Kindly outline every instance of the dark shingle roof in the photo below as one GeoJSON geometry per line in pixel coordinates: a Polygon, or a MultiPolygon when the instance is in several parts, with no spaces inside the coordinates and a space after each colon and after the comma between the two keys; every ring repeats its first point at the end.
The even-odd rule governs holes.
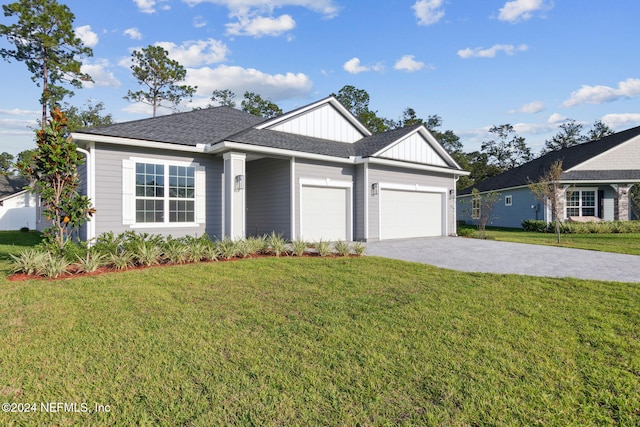
{"type": "Polygon", "coordinates": [[[346,158],[353,156],[369,157],[418,128],[421,125],[415,125],[365,137],[353,143],[339,142],[266,129],[255,129],[256,125],[265,121],[265,119],[228,107],[215,107],[194,111],[79,130],[78,134],[98,135],[193,146],[197,144],[213,144],[225,141],[235,142],[252,145],[346,158]]]}
{"type": "Polygon", "coordinates": [[[128,138],[185,145],[207,144],[218,142],[228,136],[253,126],[265,120],[264,119],[230,107],[216,107],[133,121],[98,127],[82,129],[78,133],[128,138]]]}
{"type": "Polygon", "coordinates": [[[4,198],[17,193],[23,190],[25,186],[29,185],[29,181],[27,178],[20,176],[12,176],[0,175],[0,198],[4,198]]]}
{"type": "Polygon", "coordinates": [[[355,155],[363,157],[369,157],[394,142],[400,139],[419,127],[421,125],[415,125],[402,128],[396,129],[381,133],[372,135],[362,139],[353,144],[354,145],[355,155]]]}
{"type": "MultiPolygon", "coordinates": [[[[638,126],[603,138],[563,149],[551,152],[529,162],[500,174],[482,181],[471,187],[459,192],[459,195],[471,194],[472,188],[476,188],[482,192],[490,191],[527,185],[532,181],[536,181],[546,173],[557,159],[562,161],[563,170],[568,170],[631,139],[640,135],[640,126],[638,126]]],[[[618,171],[609,170],[586,173],[582,172],[564,172],[562,179],[574,180],[613,179],[639,179],[638,175],[630,171],[624,171],[624,175],[618,171]],[[603,176],[597,179],[596,176],[603,176]]]]}

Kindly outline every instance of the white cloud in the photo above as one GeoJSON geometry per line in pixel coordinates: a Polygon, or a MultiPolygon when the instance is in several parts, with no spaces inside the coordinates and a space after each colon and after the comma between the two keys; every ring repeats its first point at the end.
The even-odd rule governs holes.
{"type": "Polygon", "coordinates": [[[511,56],[517,54],[515,53],[522,52],[528,50],[528,46],[524,44],[517,46],[510,44],[495,44],[490,48],[486,49],[480,48],[471,49],[471,48],[462,49],[457,52],[458,56],[464,59],[473,58],[494,58],[499,52],[503,52],[507,55],[511,56]]]}
{"type": "Polygon", "coordinates": [[[193,26],[196,28],[202,28],[206,26],[208,24],[207,23],[206,19],[202,16],[197,16],[193,18],[193,26]]]}
{"type": "Polygon", "coordinates": [[[345,62],[343,66],[344,70],[352,74],[358,74],[358,73],[370,71],[370,69],[371,68],[360,65],[360,59],[356,57],[355,57],[345,62]]]}
{"type": "Polygon", "coordinates": [[[108,68],[110,67],[109,61],[105,59],[101,59],[93,63],[84,63],[81,67],[81,72],[89,74],[95,82],[83,82],[84,87],[91,88],[96,86],[107,87],[120,87],[121,83],[108,68]]]}
{"type": "Polygon", "coordinates": [[[11,110],[5,109],[0,109],[0,114],[13,115],[25,115],[29,116],[34,115],[40,115],[42,111],[34,110],[10,109],[11,110]]]}
{"type": "Polygon", "coordinates": [[[509,113],[525,113],[530,114],[537,113],[542,111],[546,108],[543,102],[539,101],[535,101],[525,104],[514,110],[510,110],[509,113]]]}
{"type": "Polygon", "coordinates": [[[142,39],[142,35],[137,27],[133,27],[125,30],[124,30],[123,34],[129,37],[133,40],[140,40],[142,39]]]}
{"type": "Polygon", "coordinates": [[[258,38],[264,36],[278,36],[292,30],[296,25],[295,20],[288,14],[282,15],[276,18],[260,16],[254,17],[250,17],[246,14],[237,14],[238,22],[235,22],[226,24],[228,35],[237,36],[250,36],[258,38]]]}
{"type": "Polygon", "coordinates": [[[428,26],[437,23],[446,14],[442,8],[443,0],[417,0],[415,4],[412,7],[415,15],[418,19],[418,24],[428,26]]]}
{"type": "Polygon", "coordinates": [[[425,67],[425,63],[420,61],[415,60],[415,55],[405,55],[397,61],[394,66],[394,69],[399,70],[411,72],[418,71],[425,67]]]}
{"type": "Polygon", "coordinates": [[[563,103],[563,107],[572,107],[583,104],[600,104],[606,102],[611,102],[623,98],[631,98],[640,96],[640,79],[631,78],[619,83],[617,88],[601,85],[595,86],[583,85],[579,90],[572,92],[570,98],[563,103]]]}
{"type": "Polygon", "coordinates": [[[136,5],[141,12],[151,14],[151,13],[155,13],[155,9],[156,1],[154,0],[133,0],[136,5]]]}
{"type": "Polygon", "coordinates": [[[99,40],[98,35],[92,31],[90,25],[85,25],[75,29],[75,33],[78,38],[82,41],[84,45],[90,47],[94,47],[98,44],[99,40]]]}
{"type": "Polygon", "coordinates": [[[561,115],[558,113],[553,113],[548,119],[548,123],[553,124],[561,123],[567,120],[567,118],[566,117],[561,115]]]}
{"type": "Polygon", "coordinates": [[[384,71],[384,66],[381,62],[370,66],[365,66],[360,64],[360,58],[354,57],[343,64],[343,69],[348,72],[352,74],[360,74],[358,73],[373,71],[380,72],[384,71]]]}
{"type": "Polygon", "coordinates": [[[155,44],[162,47],[167,50],[171,59],[179,62],[182,66],[191,67],[207,64],[211,64],[225,61],[229,51],[228,47],[223,42],[213,39],[204,40],[186,41],[179,46],[172,42],[159,42],[155,44]]]}
{"type": "Polygon", "coordinates": [[[607,114],[601,118],[603,123],[614,129],[624,129],[635,126],[640,125],[640,114],[636,113],[621,113],[617,114],[607,114]]]}
{"type": "Polygon", "coordinates": [[[268,74],[252,68],[244,68],[237,66],[221,65],[215,68],[206,67],[195,69],[187,69],[187,75],[186,84],[198,87],[196,95],[210,98],[212,91],[216,89],[230,89],[240,97],[246,91],[252,91],[258,93],[263,97],[271,99],[275,101],[294,98],[305,97],[312,91],[313,84],[307,75],[300,73],[268,74]]]}
{"type": "Polygon", "coordinates": [[[240,11],[250,12],[254,13],[258,11],[271,13],[274,9],[289,6],[296,6],[303,7],[322,14],[327,18],[335,17],[340,9],[335,5],[333,0],[183,0],[183,2],[191,6],[207,3],[223,6],[225,6],[234,14],[240,11]]]}
{"type": "Polygon", "coordinates": [[[513,0],[505,3],[504,7],[499,10],[498,20],[514,23],[531,19],[533,16],[534,12],[543,11],[551,8],[552,4],[548,4],[543,0],[513,0]]]}

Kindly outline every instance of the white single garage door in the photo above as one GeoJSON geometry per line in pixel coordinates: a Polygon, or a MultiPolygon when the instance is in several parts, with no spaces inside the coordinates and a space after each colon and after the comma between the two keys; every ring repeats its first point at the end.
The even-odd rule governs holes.
{"type": "Polygon", "coordinates": [[[433,236],[443,236],[443,225],[442,193],[425,192],[382,189],[380,193],[380,201],[381,205],[380,212],[380,239],[388,239],[433,236]]]}
{"type": "Polygon", "coordinates": [[[308,241],[329,240],[333,241],[344,240],[350,240],[349,231],[349,211],[350,207],[349,198],[349,189],[345,188],[301,186],[301,237],[308,241]]]}

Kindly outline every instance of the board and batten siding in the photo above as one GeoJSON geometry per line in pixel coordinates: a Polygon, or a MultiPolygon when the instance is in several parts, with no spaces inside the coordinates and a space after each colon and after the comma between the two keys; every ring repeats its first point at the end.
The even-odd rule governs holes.
{"type": "Polygon", "coordinates": [[[415,133],[386,150],[377,156],[379,157],[397,160],[409,161],[426,164],[447,167],[448,165],[442,158],[424,138],[419,133],[415,133]]]}
{"type": "Polygon", "coordinates": [[[219,238],[222,234],[222,199],[220,194],[222,189],[223,164],[222,159],[209,156],[199,156],[181,152],[161,151],[128,147],[122,147],[105,144],[96,143],[94,154],[95,168],[95,186],[94,205],[97,211],[95,218],[96,224],[96,235],[106,232],[111,231],[117,234],[130,230],[135,230],[152,234],[170,235],[174,237],[190,236],[199,236],[206,232],[212,238],[219,238]],[[181,227],[170,227],[136,228],[123,224],[123,161],[132,157],[162,161],[195,162],[205,168],[206,178],[206,223],[195,226],[181,227]]]}
{"type": "Polygon", "coordinates": [[[246,236],[259,236],[273,233],[282,234],[285,239],[291,239],[291,200],[290,193],[291,183],[290,160],[269,158],[246,162],[246,202],[247,206],[246,223],[246,236]]]}
{"type": "Polygon", "coordinates": [[[324,104],[299,116],[295,116],[290,119],[271,127],[269,129],[293,134],[349,143],[353,143],[363,137],[362,133],[355,128],[349,121],[332,106],[328,104],[324,104]]]}
{"type": "MultiPolygon", "coordinates": [[[[452,175],[416,170],[412,171],[405,169],[369,164],[368,169],[368,184],[369,188],[373,183],[380,183],[402,185],[417,185],[425,187],[430,187],[442,189],[446,189],[445,200],[446,209],[446,214],[442,216],[447,220],[446,228],[449,234],[455,232],[455,220],[453,212],[455,202],[449,196],[449,191],[455,188],[455,182],[452,175]]],[[[379,196],[372,196],[370,192],[367,192],[368,204],[368,224],[369,228],[368,233],[368,240],[378,240],[380,235],[380,215],[379,196]]]]}
{"type": "MultiPolygon", "coordinates": [[[[295,237],[300,237],[304,238],[304,236],[300,236],[301,230],[300,218],[301,208],[301,192],[300,179],[315,179],[326,180],[326,179],[344,182],[352,182],[355,189],[356,184],[355,182],[355,169],[354,165],[346,165],[324,162],[318,162],[300,159],[296,159],[295,170],[295,181],[294,185],[296,209],[295,210],[295,237]]],[[[354,223],[351,230],[355,230],[357,227],[354,223]]],[[[354,222],[357,222],[356,216],[353,214],[354,222]]]]}
{"type": "Polygon", "coordinates": [[[636,170],[640,169],[640,165],[638,159],[640,159],[640,137],[637,137],[627,142],[619,145],[602,154],[571,169],[571,171],[611,170],[636,170]]]}

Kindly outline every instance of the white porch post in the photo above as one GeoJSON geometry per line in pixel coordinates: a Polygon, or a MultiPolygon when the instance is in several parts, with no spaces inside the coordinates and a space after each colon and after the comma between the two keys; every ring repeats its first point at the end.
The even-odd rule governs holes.
{"type": "Polygon", "coordinates": [[[246,172],[245,168],[246,158],[246,154],[233,152],[223,154],[224,163],[225,197],[225,214],[224,235],[229,238],[234,239],[244,239],[246,235],[245,231],[246,181],[246,172]]]}

